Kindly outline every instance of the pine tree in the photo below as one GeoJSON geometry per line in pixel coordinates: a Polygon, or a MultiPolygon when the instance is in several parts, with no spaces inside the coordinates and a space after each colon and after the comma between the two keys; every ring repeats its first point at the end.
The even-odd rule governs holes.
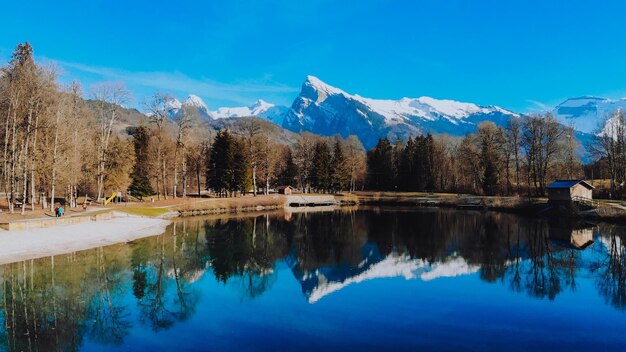
{"type": "Polygon", "coordinates": [[[232,177],[230,187],[231,192],[239,192],[243,194],[247,193],[251,189],[253,188],[252,168],[249,162],[249,155],[246,153],[245,142],[241,140],[235,140],[231,145],[233,149],[232,153],[234,157],[231,165],[232,171],[232,177]]]}
{"type": "Polygon", "coordinates": [[[367,153],[367,184],[369,189],[374,190],[390,190],[394,189],[394,182],[393,147],[387,138],[380,139],[375,147],[367,153]]]}
{"type": "Polygon", "coordinates": [[[327,142],[322,139],[315,144],[313,155],[312,173],[311,186],[318,191],[325,192],[331,190],[332,178],[332,157],[330,149],[327,142]]]}
{"type": "Polygon", "coordinates": [[[230,133],[226,130],[218,132],[211,147],[207,170],[207,185],[216,192],[224,196],[226,191],[230,192],[233,178],[233,168],[235,156],[234,149],[234,140],[230,133]]]}
{"type": "Polygon", "coordinates": [[[149,174],[149,165],[147,161],[149,157],[149,130],[144,126],[138,126],[133,132],[133,142],[136,160],[131,177],[132,181],[129,190],[133,196],[138,196],[142,198],[153,194],[154,192],[150,183],[149,174]]]}
{"type": "Polygon", "coordinates": [[[333,191],[340,191],[345,189],[350,179],[350,172],[340,139],[336,139],[334,146],[332,160],[331,183],[331,187],[333,191]]]}
{"type": "Polygon", "coordinates": [[[293,185],[297,183],[296,179],[298,175],[298,170],[293,158],[293,154],[290,148],[286,147],[283,153],[283,158],[284,162],[280,171],[277,178],[278,185],[293,185]]]}

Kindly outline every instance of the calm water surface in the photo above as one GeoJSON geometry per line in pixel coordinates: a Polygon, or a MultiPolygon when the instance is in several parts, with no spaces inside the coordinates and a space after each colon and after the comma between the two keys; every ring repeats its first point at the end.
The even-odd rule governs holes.
{"type": "Polygon", "coordinates": [[[552,223],[504,214],[427,209],[365,209],[290,215],[279,213],[233,218],[193,218],[173,223],[165,234],[134,242],[0,267],[0,349],[10,351],[82,350],[87,351],[224,350],[477,350],[626,350],[626,229],[622,226],[552,223]]]}

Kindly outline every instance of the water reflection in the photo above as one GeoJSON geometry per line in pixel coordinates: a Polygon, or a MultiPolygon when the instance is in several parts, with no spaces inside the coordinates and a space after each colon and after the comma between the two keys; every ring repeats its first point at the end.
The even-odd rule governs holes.
{"type": "Polygon", "coordinates": [[[450,210],[356,209],[324,213],[282,214],[265,214],[251,217],[190,219],[174,223],[163,235],[122,245],[6,265],[0,268],[3,349],[15,351],[79,350],[86,340],[100,345],[119,346],[138,325],[154,331],[163,331],[194,316],[208,279],[234,290],[243,300],[253,300],[270,293],[277,280],[297,280],[304,299],[311,303],[318,302],[348,286],[375,279],[397,277],[424,281],[475,275],[485,283],[502,284],[514,292],[541,299],[555,300],[565,290],[576,291],[578,278],[592,275],[599,294],[614,308],[626,309],[626,251],[623,239],[626,235],[622,226],[551,223],[498,213],[459,212],[450,210]],[[277,276],[279,266],[286,266],[291,277],[277,276]]]}
{"type": "Polygon", "coordinates": [[[598,289],[601,295],[605,297],[606,301],[615,307],[622,310],[626,309],[626,248],[624,244],[624,239],[626,238],[625,229],[620,226],[606,226],[603,230],[604,235],[600,237],[602,247],[596,259],[592,265],[591,269],[596,279],[598,289]]]}

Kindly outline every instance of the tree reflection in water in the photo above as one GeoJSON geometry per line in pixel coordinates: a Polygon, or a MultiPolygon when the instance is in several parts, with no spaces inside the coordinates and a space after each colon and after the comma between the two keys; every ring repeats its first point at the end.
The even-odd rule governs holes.
{"type": "Polygon", "coordinates": [[[592,264],[592,268],[600,294],[605,297],[606,301],[615,307],[622,310],[626,309],[626,248],[624,242],[626,235],[622,226],[611,226],[607,225],[602,227],[600,240],[602,243],[601,252],[598,256],[596,261],[592,264]]]}
{"type": "Polygon", "coordinates": [[[198,225],[177,222],[170,226],[165,234],[148,241],[139,241],[133,244],[133,252],[131,258],[131,263],[133,270],[133,293],[137,300],[140,311],[141,322],[150,326],[155,330],[166,329],[176,322],[188,319],[194,312],[199,299],[198,291],[192,284],[198,280],[205,271],[206,263],[205,255],[206,247],[198,242],[200,234],[198,225]]]}
{"type": "Polygon", "coordinates": [[[156,331],[166,329],[193,316],[199,303],[203,280],[213,280],[236,290],[243,298],[254,299],[268,292],[278,279],[278,265],[286,265],[299,283],[306,299],[312,303],[352,283],[383,277],[402,276],[427,280],[473,274],[486,283],[500,283],[516,292],[524,292],[533,298],[555,300],[564,289],[576,290],[576,278],[584,271],[593,275],[598,291],[610,304],[621,309],[626,307],[624,227],[603,225],[596,228],[598,241],[592,245],[593,233],[584,227],[523,218],[509,214],[447,210],[395,208],[391,211],[375,208],[285,215],[280,213],[241,217],[187,219],[173,223],[164,234],[132,243],[0,266],[2,316],[4,349],[32,351],[77,350],[87,340],[100,344],[121,344],[136,324],[145,325],[156,331]]]}

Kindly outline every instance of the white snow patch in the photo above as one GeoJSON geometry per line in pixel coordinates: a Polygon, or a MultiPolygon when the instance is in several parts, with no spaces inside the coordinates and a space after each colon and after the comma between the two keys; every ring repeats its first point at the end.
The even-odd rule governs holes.
{"type": "Polygon", "coordinates": [[[340,290],[349,285],[359,283],[365,281],[382,278],[403,277],[407,280],[414,279],[418,277],[424,281],[428,281],[443,277],[452,277],[475,273],[480,269],[480,266],[468,264],[463,257],[455,257],[444,262],[438,262],[431,264],[422,259],[412,259],[406,254],[402,254],[392,253],[380,262],[374,264],[368,269],[358,275],[349,278],[341,282],[326,282],[324,276],[320,275],[319,284],[308,297],[309,303],[315,303],[327,295],[340,290]]]}
{"type": "Polygon", "coordinates": [[[461,257],[456,257],[448,261],[435,263],[431,266],[431,270],[423,273],[419,276],[422,280],[427,281],[433,280],[437,278],[448,277],[454,277],[462,275],[471,274],[477,272],[481,267],[477,265],[471,265],[467,263],[465,259],[461,257]]]}
{"type": "Polygon", "coordinates": [[[0,264],[4,264],[24,260],[56,255],[130,241],[140,238],[156,235],[163,233],[170,221],[166,220],[116,214],[118,217],[110,220],[63,225],[47,228],[39,228],[22,231],[0,231],[0,264]]]}
{"type": "Polygon", "coordinates": [[[272,108],[276,106],[275,104],[271,104],[260,99],[253,104],[249,106],[245,107],[223,107],[216,110],[211,113],[217,118],[244,117],[251,116],[261,116],[267,112],[272,108]]]}

